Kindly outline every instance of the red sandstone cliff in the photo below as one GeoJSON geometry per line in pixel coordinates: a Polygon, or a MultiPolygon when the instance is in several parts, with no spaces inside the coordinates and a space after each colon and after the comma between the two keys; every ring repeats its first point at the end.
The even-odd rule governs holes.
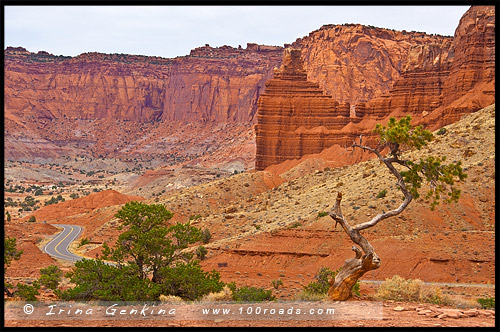
{"type": "Polygon", "coordinates": [[[404,69],[404,65],[412,48],[416,46],[449,44],[453,38],[436,35],[431,35],[421,32],[414,32],[398,31],[355,24],[346,24],[344,25],[326,25],[304,37],[295,41],[291,46],[302,49],[302,57],[309,80],[318,83],[321,88],[339,102],[347,102],[353,105],[360,102],[364,102],[388,92],[391,88],[395,80],[399,79],[404,69]]]}
{"type": "Polygon", "coordinates": [[[326,129],[339,129],[349,122],[350,109],[348,104],[339,105],[331,96],[325,95],[318,85],[307,80],[307,75],[302,66],[302,62],[300,58],[301,50],[288,48],[284,52],[282,66],[274,71],[274,78],[268,81],[264,93],[259,97],[258,104],[256,134],[256,143],[257,147],[255,168],[260,171],[269,165],[279,163],[287,159],[299,158],[303,155],[309,153],[316,153],[331,145],[330,141],[334,138],[323,134],[326,129]]]}
{"type": "MultiPolygon", "coordinates": [[[[225,46],[214,48],[207,45],[193,50],[190,55],[173,59],[115,54],[86,53],[74,58],[52,55],[46,52],[31,53],[22,48],[9,48],[4,52],[5,156],[13,159],[37,156],[55,158],[58,154],[71,155],[83,152],[96,156],[147,155],[151,158],[171,158],[184,160],[198,157],[209,158],[215,147],[225,145],[226,152],[242,150],[229,144],[244,144],[246,153],[252,150],[247,140],[249,124],[256,122],[257,101],[264,91],[265,83],[273,76],[273,68],[281,65],[282,47],[248,44],[246,49],[225,46]],[[231,124],[224,131],[223,139],[213,130],[224,123],[231,124]]],[[[352,138],[370,129],[374,120],[378,121],[392,114],[409,113],[435,126],[455,121],[462,113],[473,111],[494,102],[494,7],[472,7],[463,17],[453,38],[355,25],[327,25],[294,42],[294,47],[301,47],[304,73],[296,76],[301,83],[298,93],[322,95],[318,106],[305,96],[296,105],[313,105],[316,113],[332,100],[334,112],[346,112],[349,103],[351,117],[322,114],[317,120],[305,115],[297,107],[292,113],[298,117],[285,116],[279,105],[279,89],[286,91],[285,80],[268,85],[269,92],[263,98],[265,106],[262,112],[277,113],[262,120],[257,141],[265,141],[266,131],[274,141],[272,150],[259,150],[258,155],[268,155],[268,162],[301,156],[332,144],[352,143],[352,138]],[[279,143],[282,147],[276,160],[271,157],[279,143]]]]}
{"type": "Polygon", "coordinates": [[[50,119],[59,118],[132,120],[138,122],[147,122],[160,119],[202,122],[251,122],[255,114],[258,95],[275,67],[280,65],[282,49],[278,47],[262,47],[250,43],[248,49],[237,49],[226,46],[219,48],[203,47],[193,50],[190,55],[173,59],[117,54],[86,53],[74,58],[50,55],[46,52],[31,53],[19,48],[7,48],[5,53],[5,112],[8,119],[45,118],[50,119]]]}
{"type": "MultiPolygon", "coordinates": [[[[297,159],[304,155],[317,153],[320,146],[327,147],[337,144],[341,146],[351,144],[354,138],[363,133],[366,142],[374,139],[372,131],[375,122],[382,122],[390,116],[412,115],[416,122],[425,124],[432,130],[458,120],[462,114],[476,111],[495,102],[494,97],[494,38],[494,7],[481,6],[470,8],[460,20],[454,38],[428,35],[416,33],[410,38],[400,39],[394,48],[399,58],[398,66],[394,66],[394,57],[381,57],[383,46],[405,35],[400,33],[382,34],[382,30],[350,25],[346,28],[337,26],[326,26],[294,44],[303,46],[302,57],[305,61],[304,67],[308,67],[307,80],[320,82],[320,87],[329,92],[329,83],[340,88],[330,90],[333,96],[341,100],[363,100],[368,95],[372,96],[383,93],[367,102],[361,102],[352,107],[354,117],[333,121],[328,125],[311,125],[324,117],[315,114],[306,103],[295,103],[293,112],[299,115],[285,123],[276,120],[285,117],[277,111],[287,106],[290,93],[275,91],[260,103],[258,111],[256,169],[263,169],[270,165],[289,159],[297,159]],[[377,77],[373,81],[382,78],[380,69],[389,67],[385,75],[395,75],[401,70],[401,75],[386,93],[384,85],[381,89],[368,88],[361,80],[368,75],[362,75],[363,70],[377,77]],[[335,124],[350,122],[340,130],[335,124]],[[311,118],[306,121],[300,114],[310,114],[311,118]],[[371,39],[373,30],[380,38],[371,39]],[[390,62],[391,66],[381,64],[384,60],[390,62]],[[293,129],[305,125],[300,131],[293,129]],[[352,64],[347,66],[347,61],[354,60],[352,64]],[[342,65],[342,56],[346,59],[342,65]],[[322,59],[317,62],[310,59],[322,59]],[[274,127],[270,128],[273,121],[274,127]]],[[[276,77],[268,82],[276,82],[276,77]]]]}
{"type": "Polygon", "coordinates": [[[462,114],[474,112],[495,102],[494,94],[495,74],[495,12],[493,6],[473,6],[463,15],[457,28],[452,43],[435,44],[414,46],[409,53],[401,78],[396,81],[390,92],[383,96],[371,100],[367,103],[356,104],[356,116],[373,116],[382,118],[392,113],[401,114],[411,114],[418,120],[428,124],[432,128],[438,128],[458,120],[462,114]]]}

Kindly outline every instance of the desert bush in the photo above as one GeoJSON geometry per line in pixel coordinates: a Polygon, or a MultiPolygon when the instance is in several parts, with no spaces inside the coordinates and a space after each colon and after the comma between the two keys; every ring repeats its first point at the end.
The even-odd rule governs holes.
{"type": "Polygon", "coordinates": [[[172,295],[161,295],[160,294],[159,299],[162,303],[179,304],[184,303],[184,300],[180,297],[172,295]]]}
{"type": "Polygon", "coordinates": [[[36,217],[35,216],[31,216],[28,221],[29,222],[36,222],[36,217]]]}
{"type": "Polygon", "coordinates": [[[89,243],[90,243],[88,239],[86,238],[82,238],[78,246],[79,247],[81,247],[89,243]]]}
{"type": "Polygon", "coordinates": [[[203,260],[205,258],[208,251],[203,245],[200,245],[196,250],[196,256],[201,260],[203,260]]]}
{"type": "Polygon", "coordinates": [[[211,241],[212,236],[209,229],[206,228],[201,231],[201,241],[205,244],[209,243],[210,239],[211,241]]]}
{"type": "Polygon", "coordinates": [[[304,292],[308,293],[317,294],[326,294],[330,288],[329,279],[333,279],[337,273],[337,271],[333,271],[327,267],[321,267],[319,271],[315,277],[316,281],[310,283],[304,287],[304,292]]]}
{"type": "Polygon", "coordinates": [[[398,275],[394,275],[392,278],[388,278],[382,283],[375,293],[375,298],[380,299],[402,301],[419,301],[421,297],[421,289],[423,285],[422,281],[418,279],[410,279],[406,280],[398,275]]]}
{"type": "Polygon", "coordinates": [[[386,197],[387,191],[386,189],[382,189],[384,190],[380,191],[376,197],[377,198],[382,198],[386,197]]]}
{"type": "Polygon", "coordinates": [[[17,285],[17,290],[13,293],[17,296],[26,301],[36,301],[37,297],[36,296],[41,294],[37,291],[40,289],[40,284],[35,280],[32,285],[30,285],[19,283],[17,285]]]}
{"type": "Polygon", "coordinates": [[[226,285],[225,285],[221,291],[217,292],[212,292],[202,297],[201,301],[204,302],[213,302],[228,301],[226,302],[232,301],[233,297],[231,289],[226,285]]]}
{"type": "Polygon", "coordinates": [[[254,302],[271,301],[275,301],[276,297],[272,294],[272,290],[267,290],[263,288],[251,287],[247,286],[237,287],[234,282],[227,284],[227,286],[231,289],[232,293],[232,297],[234,301],[241,302],[254,302]]]}
{"type": "Polygon", "coordinates": [[[62,272],[58,266],[54,265],[53,265],[48,266],[48,267],[40,269],[40,273],[41,275],[39,279],[40,284],[50,289],[55,290],[56,290],[60,283],[62,278],[63,273],[62,272]]]}
{"type": "Polygon", "coordinates": [[[214,270],[210,272],[206,272],[201,269],[199,262],[195,260],[188,263],[179,262],[173,266],[169,266],[162,268],[160,272],[161,274],[162,282],[161,286],[162,294],[179,296],[184,299],[191,300],[197,300],[212,292],[217,292],[223,289],[224,284],[220,279],[220,274],[214,270]]]}
{"type": "Polygon", "coordinates": [[[318,216],[318,218],[323,217],[328,215],[328,212],[318,212],[317,218],[318,216]]]}
{"type": "Polygon", "coordinates": [[[493,297],[491,298],[481,298],[477,299],[477,301],[481,306],[484,309],[494,309],[495,307],[495,298],[493,297]]]}
{"type": "Polygon", "coordinates": [[[280,287],[278,286],[283,286],[283,281],[280,279],[275,279],[277,280],[272,280],[271,283],[274,288],[277,289],[280,287]]]}
{"type": "Polygon", "coordinates": [[[447,132],[446,128],[442,127],[444,128],[440,128],[437,132],[436,134],[439,135],[443,135],[447,132]]]}

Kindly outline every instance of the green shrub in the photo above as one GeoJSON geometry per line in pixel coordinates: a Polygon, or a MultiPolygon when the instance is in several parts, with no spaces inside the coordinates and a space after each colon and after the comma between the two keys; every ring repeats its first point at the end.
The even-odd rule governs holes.
{"type": "Polygon", "coordinates": [[[36,301],[37,297],[36,296],[41,294],[37,291],[40,289],[40,284],[35,280],[32,285],[23,284],[19,283],[17,285],[17,289],[14,294],[18,296],[22,299],[26,301],[36,301]]]}
{"type": "Polygon", "coordinates": [[[62,272],[59,267],[55,265],[51,265],[47,267],[40,269],[40,273],[41,275],[39,279],[40,284],[50,289],[55,290],[56,290],[59,285],[61,281],[62,276],[62,272]]]}
{"type": "Polygon", "coordinates": [[[31,216],[28,220],[28,222],[36,222],[36,217],[35,216],[31,216]]]}
{"type": "Polygon", "coordinates": [[[382,198],[386,197],[387,191],[386,189],[382,189],[384,190],[380,191],[376,197],[377,198],[382,198]]]}
{"type": "Polygon", "coordinates": [[[205,295],[214,292],[220,292],[223,288],[224,284],[220,279],[219,273],[214,270],[210,272],[203,271],[198,261],[192,261],[188,263],[181,262],[172,267],[165,267],[160,271],[162,279],[161,290],[161,294],[166,295],[174,295],[187,300],[197,300],[201,298],[205,295]]]}
{"type": "Polygon", "coordinates": [[[79,245],[78,246],[78,247],[82,247],[82,246],[90,243],[88,239],[86,238],[82,238],[80,241],[79,245]]]}
{"type": "Polygon", "coordinates": [[[439,135],[443,135],[447,132],[446,128],[442,127],[444,128],[440,128],[437,132],[436,134],[439,135]]]}
{"type": "Polygon", "coordinates": [[[290,229],[296,228],[302,226],[302,223],[300,221],[296,221],[290,225],[289,228],[290,229]]]}
{"type": "Polygon", "coordinates": [[[481,306],[484,309],[495,309],[495,297],[491,297],[493,298],[481,298],[477,299],[477,301],[481,306]]]}
{"type": "Polygon", "coordinates": [[[328,212],[318,212],[318,213],[317,217],[320,218],[328,215],[328,212]]]}
{"type": "Polygon", "coordinates": [[[201,241],[205,244],[209,243],[210,239],[211,241],[212,236],[209,230],[209,229],[206,228],[201,231],[201,241]]]}
{"type": "Polygon", "coordinates": [[[319,271],[315,277],[316,281],[310,283],[306,286],[304,286],[304,292],[308,293],[319,294],[326,294],[331,286],[328,281],[330,278],[334,279],[338,271],[333,271],[327,267],[321,267],[319,271]]]}
{"type": "Polygon", "coordinates": [[[199,259],[202,260],[205,258],[208,251],[203,245],[200,245],[196,250],[196,254],[199,259]]]}
{"type": "Polygon", "coordinates": [[[267,290],[263,288],[251,287],[247,286],[237,287],[234,282],[227,285],[231,290],[232,294],[233,300],[239,302],[254,302],[271,301],[275,301],[276,297],[272,294],[272,290],[267,290]]]}

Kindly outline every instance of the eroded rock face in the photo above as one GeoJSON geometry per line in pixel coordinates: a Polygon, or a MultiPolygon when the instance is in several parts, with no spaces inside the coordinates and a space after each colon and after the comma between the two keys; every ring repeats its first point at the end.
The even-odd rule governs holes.
{"type": "MultiPolygon", "coordinates": [[[[270,81],[259,103],[256,168],[262,169],[269,165],[288,159],[296,159],[306,154],[317,153],[320,146],[327,147],[336,144],[342,146],[351,144],[353,139],[362,134],[366,143],[374,140],[372,131],[375,122],[383,122],[390,116],[412,115],[414,122],[424,124],[430,129],[436,129],[458,120],[462,114],[473,112],[494,103],[495,44],[494,17],[494,6],[479,6],[470,8],[461,19],[454,37],[438,36],[415,32],[407,33],[354,25],[340,26],[325,26],[293,44],[302,47],[302,57],[309,81],[316,82],[329,95],[338,100],[356,102],[349,117],[340,112],[344,117],[329,120],[328,124],[314,122],[326,119],[323,115],[317,114],[305,102],[289,105],[290,94],[296,90],[281,91],[274,87],[284,81],[279,75],[270,81]],[[306,121],[302,114],[309,114],[306,121]],[[291,117],[294,112],[299,115],[291,117]]],[[[294,77],[294,82],[300,82],[297,73],[294,77]]]]}
{"type": "Polygon", "coordinates": [[[146,122],[160,120],[179,120],[197,122],[251,122],[255,114],[258,94],[272,74],[272,68],[280,65],[282,48],[250,44],[247,49],[225,46],[218,48],[207,46],[193,50],[189,56],[172,59],[118,54],[86,53],[74,58],[52,55],[46,52],[31,53],[21,48],[6,48],[5,53],[5,110],[7,117],[17,119],[33,117],[51,119],[66,117],[80,119],[113,119],[146,122]]]}
{"type": "Polygon", "coordinates": [[[326,25],[293,43],[293,47],[302,49],[302,56],[309,80],[318,83],[321,88],[339,102],[347,102],[353,105],[370,100],[375,97],[388,93],[395,81],[401,77],[409,53],[415,46],[438,45],[449,42],[452,38],[436,35],[431,35],[421,32],[414,32],[398,31],[355,24],[346,24],[342,25],[326,25]]]}
{"type": "Polygon", "coordinates": [[[439,44],[419,45],[412,47],[406,60],[402,75],[387,94],[371,100],[367,103],[356,104],[356,115],[383,118],[392,113],[401,114],[412,114],[418,121],[429,124],[434,129],[457,121],[462,114],[476,111],[495,102],[494,96],[495,68],[495,29],[494,6],[473,6],[462,17],[452,40],[446,40],[439,44]]]}
{"type": "Polygon", "coordinates": [[[334,138],[326,133],[331,129],[340,129],[349,122],[350,108],[349,104],[340,104],[320,89],[318,84],[308,81],[306,72],[303,68],[300,49],[287,48],[284,52],[282,66],[274,71],[274,77],[266,83],[265,92],[259,97],[258,104],[256,134],[256,169],[261,170],[269,165],[278,163],[287,159],[300,158],[303,154],[316,153],[331,145],[334,138]]]}
{"type": "Polygon", "coordinates": [[[443,87],[443,118],[442,125],[448,124],[458,120],[462,114],[474,112],[495,102],[495,6],[473,6],[463,15],[455,32],[454,42],[455,46],[455,54],[450,73],[443,87]]]}

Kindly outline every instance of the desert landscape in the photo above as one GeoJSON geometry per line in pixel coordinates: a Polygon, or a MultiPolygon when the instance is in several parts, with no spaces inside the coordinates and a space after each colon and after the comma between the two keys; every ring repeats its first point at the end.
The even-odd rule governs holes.
{"type": "MultiPolygon", "coordinates": [[[[222,282],[270,290],[278,303],[308,302],[303,288],[318,279],[320,268],[339,269],[352,254],[352,241],[330,216],[339,192],[343,195],[343,215],[353,225],[363,223],[381,212],[396,208],[402,200],[393,176],[371,152],[348,148],[361,137],[365,144],[376,146],[375,124],[386,124],[390,118],[411,115],[413,122],[434,133],[432,142],[421,149],[405,149],[402,156],[415,160],[434,154],[454,163],[460,161],[467,178],[459,183],[460,200],[430,210],[428,197],[417,197],[402,213],[363,231],[379,255],[382,265],[359,278],[359,292],[346,302],[383,303],[383,318],[375,320],[127,320],[121,321],[25,320],[6,317],[5,326],[183,326],[344,326],[495,327],[495,6],[471,6],[458,23],[454,36],[392,30],[357,24],[326,25],[282,47],[248,43],[245,48],[203,46],[174,59],[122,54],[85,53],[75,57],[56,56],[46,52],[33,53],[19,46],[4,49],[4,229],[6,237],[14,237],[22,256],[10,263],[4,276],[7,283],[33,285],[41,275],[40,270],[55,264],[64,273],[73,271],[74,262],[53,257],[43,249],[62,229],[56,225],[79,225],[83,231],[67,250],[90,260],[105,256],[104,244],[113,245],[123,231],[116,215],[129,201],[162,205],[174,214],[169,223],[186,223],[211,233],[200,262],[203,271],[218,271],[222,282]],[[396,276],[422,282],[422,293],[432,293],[434,301],[380,299],[382,283],[396,276]],[[493,307],[481,305],[478,299],[493,299],[493,307]]],[[[41,285],[37,301],[53,301],[59,298],[54,290],[41,285]]],[[[199,242],[181,250],[195,255],[199,242]]],[[[61,289],[72,287],[69,277],[62,277],[61,289]]],[[[4,303],[22,301],[4,294],[4,303]]],[[[331,301],[324,297],[314,300],[327,306],[331,301]]]]}

